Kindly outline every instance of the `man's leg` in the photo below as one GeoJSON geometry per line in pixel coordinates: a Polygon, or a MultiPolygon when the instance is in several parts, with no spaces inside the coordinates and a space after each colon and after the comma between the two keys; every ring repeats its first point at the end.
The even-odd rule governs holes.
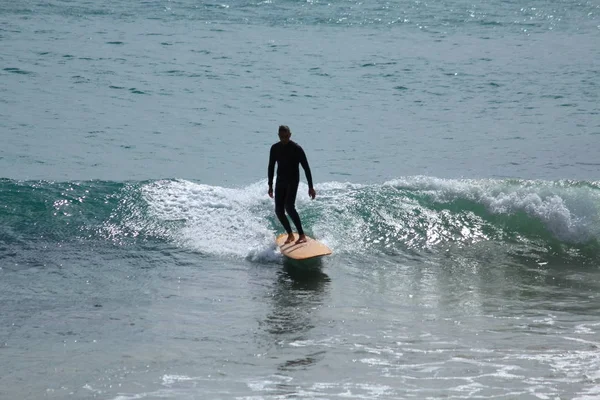
{"type": "MultiPolygon", "coordinates": [[[[292,230],[288,219],[285,214],[285,204],[287,192],[287,185],[277,183],[275,187],[275,211],[276,215],[286,231],[288,235],[292,234],[292,230]]],[[[294,239],[292,235],[292,239],[287,241],[286,243],[294,239]]]]}
{"type": "Polygon", "coordinates": [[[287,194],[285,198],[285,209],[287,213],[293,221],[296,228],[300,237],[299,242],[305,241],[304,233],[299,215],[295,207],[295,203],[299,182],[287,185],[287,194]]]}

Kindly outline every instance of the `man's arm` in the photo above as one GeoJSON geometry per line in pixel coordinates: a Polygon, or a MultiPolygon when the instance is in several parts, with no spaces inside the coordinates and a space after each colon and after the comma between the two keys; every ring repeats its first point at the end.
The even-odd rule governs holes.
{"type": "Polygon", "coordinates": [[[273,183],[275,164],[276,160],[275,153],[275,145],[273,145],[270,150],[270,153],[268,167],[268,183],[269,187],[272,187],[273,183]]]}
{"type": "Polygon", "coordinates": [[[309,189],[313,189],[313,184],[311,171],[304,151],[300,146],[300,163],[304,169],[309,188],[309,189]]]}

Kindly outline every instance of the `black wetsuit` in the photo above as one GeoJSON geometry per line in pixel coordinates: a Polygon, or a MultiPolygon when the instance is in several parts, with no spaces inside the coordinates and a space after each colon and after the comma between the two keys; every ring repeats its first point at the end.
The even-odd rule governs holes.
{"type": "Polygon", "coordinates": [[[277,172],[277,177],[275,189],[275,211],[278,218],[288,234],[292,232],[290,224],[285,214],[286,210],[295,225],[299,234],[304,234],[301,224],[300,218],[295,208],[295,201],[300,179],[299,168],[300,164],[304,169],[309,188],[313,188],[312,176],[306,156],[301,146],[291,140],[286,144],[279,142],[272,145],[270,152],[268,171],[268,183],[271,187],[273,183],[275,164],[278,163],[277,172]]]}

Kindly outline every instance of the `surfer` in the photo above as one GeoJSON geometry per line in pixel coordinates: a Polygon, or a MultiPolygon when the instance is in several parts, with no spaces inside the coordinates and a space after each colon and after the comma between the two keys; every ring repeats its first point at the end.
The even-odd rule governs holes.
{"type": "Polygon", "coordinates": [[[296,244],[306,242],[306,237],[302,227],[300,218],[295,206],[295,201],[300,179],[299,172],[299,164],[303,167],[309,187],[308,194],[313,200],[316,195],[313,185],[311,171],[305,154],[301,146],[295,142],[290,140],[291,132],[288,126],[280,124],[278,132],[280,141],[271,146],[268,168],[268,194],[271,198],[275,197],[275,211],[278,218],[282,224],[288,235],[286,244],[292,242],[294,238],[290,224],[285,212],[290,216],[298,232],[299,237],[296,244]],[[275,189],[275,193],[273,196],[273,183],[275,164],[276,162],[278,166],[277,171],[277,177],[275,189]]]}

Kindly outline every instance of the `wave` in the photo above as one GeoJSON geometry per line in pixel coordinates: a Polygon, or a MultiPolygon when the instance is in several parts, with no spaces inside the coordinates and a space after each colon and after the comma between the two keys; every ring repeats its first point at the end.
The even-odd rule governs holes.
{"type": "MultiPolygon", "coordinates": [[[[583,181],[473,180],[457,180],[417,176],[399,178],[380,184],[359,184],[331,182],[318,185],[318,198],[314,202],[308,198],[306,185],[301,185],[297,202],[307,232],[319,238],[339,253],[386,253],[427,252],[476,246],[481,243],[549,249],[553,252],[580,253],[595,259],[600,257],[600,182],[583,181]]],[[[244,187],[226,188],[177,179],[135,182],[84,181],[80,182],[37,182],[2,179],[0,185],[0,244],[20,243],[24,244],[42,241],[96,240],[122,245],[160,241],[197,252],[238,257],[267,257],[273,251],[273,236],[282,229],[274,216],[272,200],[266,194],[266,181],[260,181],[244,187]]]]}

